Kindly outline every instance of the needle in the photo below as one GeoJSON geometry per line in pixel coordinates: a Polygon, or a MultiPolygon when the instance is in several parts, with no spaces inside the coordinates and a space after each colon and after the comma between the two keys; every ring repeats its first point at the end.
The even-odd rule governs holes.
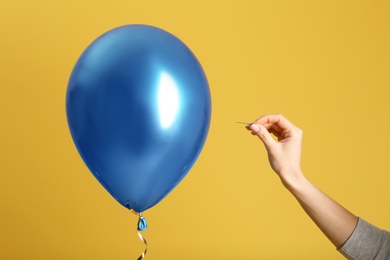
{"type": "Polygon", "coordinates": [[[241,122],[235,122],[239,124],[244,124],[249,125],[254,123],[241,122]]]}

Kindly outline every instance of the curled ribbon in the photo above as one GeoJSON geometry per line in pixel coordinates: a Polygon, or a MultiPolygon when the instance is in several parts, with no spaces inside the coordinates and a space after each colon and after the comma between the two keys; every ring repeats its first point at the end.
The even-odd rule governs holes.
{"type": "Polygon", "coordinates": [[[138,235],[140,239],[145,245],[146,246],[144,251],[139,258],[136,259],[139,260],[140,260],[144,258],[147,252],[147,242],[145,238],[144,238],[140,232],[141,231],[145,231],[148,227],[146,219],[142,216],[142,214],[135,211],[131,209],[131,211],[139,217],[137,228],[138,232],[138,235]]]}

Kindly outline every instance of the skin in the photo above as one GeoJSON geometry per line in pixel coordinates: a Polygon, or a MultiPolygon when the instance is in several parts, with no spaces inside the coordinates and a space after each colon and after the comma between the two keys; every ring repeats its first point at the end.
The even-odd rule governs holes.
{"type": "Polygon", "coordinates": [[[280,178],[283,184],[297,200],[308,215],[332,243],[338,248],[342,246],[350,236],[357,225],[358,219],[357,217],[320,190],[306,178],[301,169],[301,157],[303,132],[282,115],[279,114],[263,115],[253,123],[246,126],[247,130],[258,137],[263,143],[267,151],[270,165],[280,178]],[[274,139],[271,134],[277,137],[278,141],[274,139]]]}

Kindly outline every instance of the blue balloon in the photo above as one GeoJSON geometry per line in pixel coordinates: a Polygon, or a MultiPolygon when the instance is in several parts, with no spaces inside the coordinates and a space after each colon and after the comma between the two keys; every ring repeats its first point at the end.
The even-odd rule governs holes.
{"type": "Polygon", "coordinates": [[[198,158],[206,139],[210,123],[211,109],[210,92],[205,74],[198,60],[187,46],[173,35],[161,29],[146,25],[126,25],[107,32],[94,41],[81,55],[74,68],[69,80],[66,96],[66,111],[69,128],[75,145],[88,168],[105,189],[122,205],[137,212],[142,212],[158,203],[183,179],[198,158]]]}

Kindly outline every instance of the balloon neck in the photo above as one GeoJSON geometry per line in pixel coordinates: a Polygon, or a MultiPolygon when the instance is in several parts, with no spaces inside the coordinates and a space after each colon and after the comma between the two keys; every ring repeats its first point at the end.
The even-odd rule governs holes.
{"type": "Polygon", "coordinates": [[[139,219],[138,224],[137,230],[139,231],[143,231],[147,230],[148,227],[147,222],[145,218],[141,216],[139,219]]]}
{"type": "Polygon", "coordinates": [[[137,230],[140,231],[144,231],[148,229],[148,227],[147,223],[146,218],[145,219],[142,215],[142,213],[137,212],[132,209],[130,209],[131,211],[132,212],[138,216],[139,218],[137,226],[137,230]]]}

